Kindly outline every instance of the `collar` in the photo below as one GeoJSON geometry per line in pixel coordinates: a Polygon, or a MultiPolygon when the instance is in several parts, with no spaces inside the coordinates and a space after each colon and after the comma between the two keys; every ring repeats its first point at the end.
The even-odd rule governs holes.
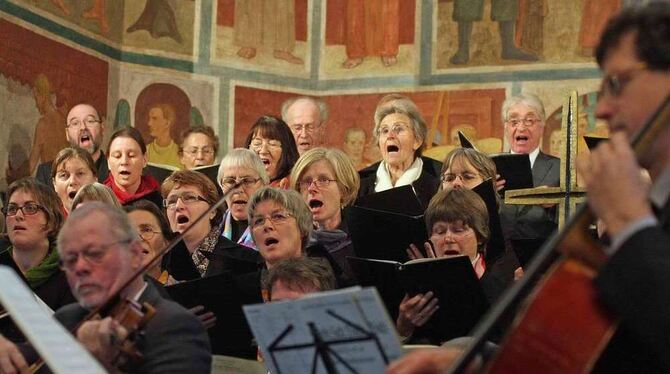
{"type": "Polygon", "coordinates": [[[140,298],[147,288],[148,287],[148,283],[147,282],[143,282],[143,286],[142,287],[138,292],[133,298],[134,301],[139,301],[140,298]]]}
{"type": "MultiPolygon", "coordinates": [[[[533,168],[535,161],[536,160],[538,156],[540,151],[539,147],[538,147],[528,154],[529,156],[531,169],[533,168]]],[[[518,154],[517,153],[511,150],[510,149],[510,153],[514,154],[518,154]]]]}
{"type": "Polygon", "coordinates": [[[650,200],[654,206],[660,209],[666,206],[670,197],[670,167],[667,167],[661,174],[653,185],[650,191],[650,200]]]}
{"type": "Polygon", "coordinates": [[[390,174],[387,165],[385,161],[380,162],[376,172],[377,182],[375,186],[375,192],[381,192],[393,188],[411,184],[420,177],[423,169],[423,160],[418,156],[411,165],[403,174],[394,185],[392,182],[390,174]]]}

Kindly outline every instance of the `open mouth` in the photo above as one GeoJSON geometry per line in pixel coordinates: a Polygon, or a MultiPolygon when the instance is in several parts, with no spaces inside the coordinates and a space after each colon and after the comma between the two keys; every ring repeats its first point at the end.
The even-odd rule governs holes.
{"type": "Polygon", "coordinates": [[[235,200],[231,203],[234,205],[246,205],[247,203],[247,201],[245,200],[235,200]]]}
{"type": "Polygon", "coordinates": [[[269,166],[270,164],[270,160],[265,158],[261,158],[262,163],[266,166],[269,166]]]}
{"type": "Polygon", "coordinates": [[[528,140],[528,136],[520,135],[515,137],[516,142],[527,142],[528,140]]]}
{"type": "Polygon", "coordinates": [[[68,196],[69,199],[74,199],[74,198],[76,195],[77,191],[70,191],[67,196],[68,196]]]}
{"type": "Polygon", "coordinates": [[[84,134],[80,136],[80,143],[87,143],[91,141],[91,139],[89,135],[88,134],[84,134]]]}
{"type": "Polygon", "coordinates": [[[189,218],[187,216],[181,215],[179,216],[177,216],[177,223],[180,224],[184,224],[189,222],[189,218]]]}
{"type": "Polygon", "coordinates": [[[21,226],[18,225],[13,228],[13,231],[22,231],[26,230],[26,228],[22,226],[21,226]]]}
{"type": "Polygon", "coordinates": [[[119,173],[122,176],[130,176],[130,171],[124,170],[120,170],[119,173]]]}
{"type": "Polygon", "coordinates": [[[446,250],[444,253],[445,256],[449,256],[458,255],[461,253],[456,250],[450,249],[452,250],[446,250]]]}
{"type": "Polygon", "coordinates": [[[399,147],[396,145],[388,145],[387,148],[387,152],[389,153],[393,152],[397,152],[399,151],[399,147]]]}
{"type": "Polygon", "coordinates": [[[319,208],[323,206],[323,202],[317,199],[311,199],[308,204],[311,209],[319,208]]]}
{"type": "Polygon", "coordinates": [[[270,246],[278,243],[278,240],[275,238],[269,238],[265,240],[264,243],[265,246],[270,246]]]}

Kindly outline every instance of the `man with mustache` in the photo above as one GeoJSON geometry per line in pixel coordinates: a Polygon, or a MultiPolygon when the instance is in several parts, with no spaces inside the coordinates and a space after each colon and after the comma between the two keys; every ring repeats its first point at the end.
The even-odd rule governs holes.
{"type": "MultiPolygon", "coordinates": [[[[97,171],[98,181],[102,183],[107,179],[109,173],[105,155],[101,148],[103,141],[105,126],[98,112],[92,105],[85,103],[81,103],[76,105],[68,112],[65,131],[67,141],[71,144],[69,146],[82,148],[89,152],[94,160],[97,171]]],[[[47,185],[52,186],[51,174],[52,164],[52,160],[39,165],[35,176],[37,180],[47,185]]]]}
{"type": "MultiPolygon", "coordinates": [[[[76,327],[91,311],[101,306],[125,284],[142,267],[143,249],[137,232],[122,209],[99,202],[90,202],[73,211],[59,233],[58,240],[59,263],[78,302],[64,306],[55,312],[54,317],[69,330],[76,329],[73,333],[81,344],[110,372],[157,373],[211,373],[211,352],[208,338],[203,324],[192,314],[176,303],[161,297],[157,288],[144,280],[142,275],[135,277],[120,293],[121,298],[149,304],[157,311],[135,339],[135,345],[142,355],[141,360],[117,367],[114,362],[119,350],[119,344],[130,332],[116,320],[109,317],[87,321],[76,327]]],[[[0,335],[0,373],[26,372],[27,362],[34,361],[34,353],[27,347],[18,347],[0,335]]]]}

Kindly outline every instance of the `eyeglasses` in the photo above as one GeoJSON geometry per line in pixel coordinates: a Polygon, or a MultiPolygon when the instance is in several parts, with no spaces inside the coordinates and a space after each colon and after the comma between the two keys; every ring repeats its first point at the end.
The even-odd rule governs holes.
{"type": "Polygon", "coordinates": [[[71,121],[67,123],[66,128],[70,128],[77,129],[81,128],[82,126],[91,127],[95,126],[97,124],[101,123],[100,119],[96,118],[93,116],[87,116],[82,122],[80,119],[76,118],[72,119],[71,121]]]}
{"type": "Polygon", "coordinates": [[[206,199],[194,193],[187,192],[179,195],[178,194],[172,195],[167,198],[163,200],[163,206],[169,209],[174,209],[180,198],[183,204],[190,205],[198,201],[208,202],[206,199]]]}
{"type": "Polygon", "coordinates": [[[277,140],[265,140],[258,138],[256,138],[251,141],[249,148],[255,151],[259,151],[264,147],[262,146],[266,145],[268,149],[278,149],[282,148],[282,146],[281,141],[277,140]]]}
{"type": "Polygon", "coordinates": [[[14,216],[18,213],[19,209],[23,215],[33,215],[37,214],[41,210],[46,212],[46,208],[43,206],[34,202],[26,202],[23,206],[19,206],[16,204],[11,203],[6,206],[2,208],[3,213],[8,217],[14,216]]]}
{"type": "Polygon", "coordinates": [[[79,257],[83,258],[88,263],[92,265],[100,265],[108,251],[108,249],[116,245],[123,244],[127,244],[132,242],[132,239],[128,238],[123,240],[113,242],[106,245],[99,246],[98,248],[92,248],[86,249],[78,253],[68,255],[59,259],[58,264],[61,269],[69,272],[73,271],[78,261],[79,257]]]}
{"type": "Polygon", "coordinates": [[[276,226],[276,225],[280,225],[287,221],[290,218],[294,216],[289,213],[284,211],[273,212],[270,216],[254,216],[251,221],[251,225],[252,229],[258,229],[264,226],[266,219],[269,219],[272,224],[276,226]]]}
{"type": "Polygon", "coordinates": [[[378,130],[378,135],[388,136],[390,131],[391,132],[392,132],[398,136],[410,130],[408,126],[400,124],[395,124],[390,127],[386,126],[380,127],[378,130]]]}
{"type": "Polygon", "coordinates": [[[505,122],[512,127],[515,128],[522,124],[527,128],[533,127],[536,123],[540,122],[542,121],[538,118],[534,117],[527,117],[523,119],[519,118],[515,118],[509,119],[505,122]]]}
{"type": "Polygon", "coordinates": [[[641,62],[632,67],[616,74],[610,74],[604,77],[601,86],[599,94],[599,98],[605,98],[610,97],[614,98],[620,96],[627,84],[635,78],[635,73],[648,69],[648,67],[645,63],[641,62]]]}
{"type": "Polygon", "coordinates": [[[297,133],[303,131],[308,132],[306,133],[311,133],[318,129],[321,125],[307,124],[296,124],[291,126],[292,131],[297,133]]]}
{"type": "Polygon", "coordinates": [[[214,149],[211,147],[206,146],[201,148],[193,147],[184,150],[184,154],[185,153],[193,157],[195,157],[200,153],[205,156],[209,156],[214,154],[214,149]]]}
{"type": "Polygon", "coordinates": [[[335,179],[329,179],[328,177],[324,176],[319,176],[315,179],[307,178],[299,182],[299,187],[301,191],[307,190],[313,184],[315,184],[317,188],[324,188],[328,186],[331,182],[335,182],[337,180],[335,179]]]}
{"type": "Polygon", "coordinates": [[[444,182],[449,183],[454,182],[457,177],[461,179],[461,181],[471,181],[476,179],[481,176],[480,175],[475,173],[467,172],[460,174],[447,173],[443,174],[442,178],[442,182],[444,182]]]}
{"type": "Polygon", "coordinates": [[[238,178],[232,177],[226,177],[221,180],[222,187],[223,186],[227,188],[231,188],[232,187],[239,182],[240,186],[243,187],[249,187],[261,180],[261,178],[245,177],[238,178]]]}
{"type": "Polygon", "coordinates": [[[143,225],[139,227],[138,232],[139,235],[143,240],[148,241],[152,240],[155,235],[158,234],[162,234],[162,232],[160,231],[154,231],[152,227],[148,225],[143,225]]]}

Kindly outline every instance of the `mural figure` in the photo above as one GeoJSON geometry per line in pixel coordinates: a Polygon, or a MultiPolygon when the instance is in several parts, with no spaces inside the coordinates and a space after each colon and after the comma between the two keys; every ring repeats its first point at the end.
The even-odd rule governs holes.
{"type": "Polygon", "coordinates": [[[167,103],[158,103],[151,106],[149,112],[147,124],[150,134],[154,139],[151,143],[147,144],[147,157],[149,162],[173,166],[181,169],[181,164],[179,156],[179,148],[171,134],[173,126],[176,122],[176,112],[173,106],[167,103]]]}
{"type": "Polygon", "coordinates": [[[50,0],[52,4],[53,4],[61,10],[65,15],[69,15],[70,13],[70,12],[69,8],[65,5],[63,0],[50,0]]]}
{"type": "Polygon", "coordinates": [[[381,56],[382,64],[387,67],[396,64],[399,47],[399,7],[400,0],[348,0],[346,15],[346,48],[347,60],[343,62],[342,66],[348,69],[353,68],[361,64],[365,56],[381,56]]]}
{"type": "Polygon", "coordinates": [[[258,48],[265,46],[273,49],[273,57],[294,64],[304,64],[303,60],[293,54],[296,42],[295,31],[295,0],[235,0],[234,32],[234,44],[240,47],[237,53],[241,58],[251,59],[256,56],[258,48]]]}
{"type": "Polygon", "coordinates": [[[177,43],[182,43],[182,37],[178,29],[174,11],[167,0],[147,0],[144,10],[137,21],[126,30],[129,33],[141,30],[147,30],[153,38],[168,37],[173,38],[177,43]]]}
{"type": "Polygon", "coordinates": [[[24,165],[14,169],[15,165],[8,165],[6,172],[7,181],[10,182],[24,176],[20,171],[27,170],[27,174],[32,174],[40,161],[43,162],[53,160],[60,150],[68,146],[65,136],[65,119],[62,114],[57,108],[53,101],[54,94],[48,79],[44,74],[39,74],[34,81],[33,92],[36,106],[41,116],[36,125],[29,157],[27,161],[28,165],[26,170],[24,165]]]}
{"type": "Polygon", "coordinates": [[[601,33],[604,28],[607,21],[613,13],[615,13],[621,7],[621,0],[584,0],[579,40],[581,48],[581,54],[585,56],[592,56],[595,48],[600,38],[601,33]]]}
{"type": "Polygon", "coordinates": [[[544,24],[544,20],[547,15],[547,0],[520,0],[519,5],[519,16],[516,23],[516,28],[515,39],[516,45],[533,54],[541,56],[543,52],[544,24]]]}
{"type": "MultiPolygon", "coordinates": [[[[501,59],[508,60],[537,61],[537,56],[525,52],[516,47],[515,43],[515,25],[518,17],[519,9],[519,0],[492,0],[491,7],[491,19],[498,22],[500,38],[502,46],[501,59]]],[[[481,21],[483,16],[484,6],[484,0],[454,0],[453,20],[458,23],[458,51],[451,57],[450,62],[453,64],[460,65],[468,63],[470,56],[470,39],[474,21],[481,21]]]]}
{"type": "Polygon", "coordinates": [[[109,31],[109,24],[107,19],[106,10],[106,0],[93,0],[91,8],[86,11],[82,13],[82,17],[93,21],[97,21],[98,24],[102,33],[107,34],[109,31]]]}
{"type": "Polygon", "coordinates": [[[344,141],[342,145],[342,150],[349,156],[357,170],[364,168],[369,164],[364,161],[364,155],[366,140],[367,136],[365,130],[359,127],[351,127],[346,130],[344,134],[344,141]]]}

